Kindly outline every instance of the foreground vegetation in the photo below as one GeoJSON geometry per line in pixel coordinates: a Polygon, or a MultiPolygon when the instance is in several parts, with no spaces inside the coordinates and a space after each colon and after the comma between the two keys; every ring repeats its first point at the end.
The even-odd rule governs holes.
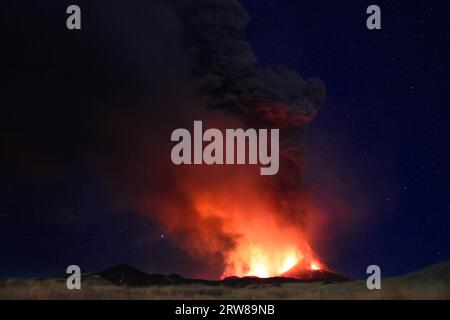
{"type": "Polygon", "coordinates": [[[0,299],[155,299],[221,299],[230,300],[253,299],[287,299],[296,300],[319,299],[450,299],[450,263],[445,263],[428,268],[422,271],[401,277],[385,279],[382,282],[382,289],[372,291],[368,290],[364,281],[353,281],[337,283],[293,283],[274,285],[252,285],[240,287],[233,287],[221,285],[214,286],[193,284],[189,285],[156,286],[138,287],[117,286],[99,277],[84,281],[81,290],[68,291],[64,280],[23,280],[11,279],[0,281],[0,299]]]}

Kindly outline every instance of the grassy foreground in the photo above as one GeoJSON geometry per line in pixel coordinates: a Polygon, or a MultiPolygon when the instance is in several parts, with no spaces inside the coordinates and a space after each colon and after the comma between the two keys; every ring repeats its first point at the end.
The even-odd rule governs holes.
{"type": "Polygon", "coordinates": [[[134,299],[145,300],[150,299],[154,300],[163,299],[217,299],[230,300],[253,299],[257,300],[278,299],[300,300],[317,299],[443,299],[450,299],[450,263],[443,263],[409,275],[393,278],[382,279],[382,290],[367,290],[365,281],[356,281],[329,283],[291,283],[275,285],[252,285],[240,287],[197,285],[199,284],[163,286],[131,287],[115,285],[101,278],[91,278],[82,283],[82,289],[70,291],[66,288],[66,283],[62,280],[28,280],[8,279],[0,282],[0,299],[134,299]]]}

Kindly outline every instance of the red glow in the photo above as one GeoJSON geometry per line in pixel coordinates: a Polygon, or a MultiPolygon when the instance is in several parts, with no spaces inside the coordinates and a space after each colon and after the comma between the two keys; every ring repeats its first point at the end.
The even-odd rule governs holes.
{"type": "MultiPolygon", "coordinates": [[[[208,278],[235,276],[242,277],[246,276],[269,277],[279,276],[300,277],[310,271],[324,270],[326,268],[311,246],[310,232],[317,230],[317,216],[311,207],[307,191],[302,183],[303,161],[299,147],[282,140],[280,154],[280,172],[274,176],[261,176],[257,166],[245,165],[226,165],[171,166],[167,171],[167,159],[162,159],[158,167],[165,175],[152,175],[149,179],[152,183],[147,192],[133,193],[133,201],[139,211],[147,213],[163,227],[167,239],[171,241],[202,264],[202,269],[191,277],[208,278]]],[[[218,122],[211,121],[207,122],[219,129],[245,127],[240,123],[227,123],[221,118],[218,122]]]]}
{"type": "Polygon", "coordinates": [[[230,188],[226,182],[223,186],[216,186],[209,190],[193,194],[195,211],[206,221],[213,219],[221,220],[222,232],[235,235],[235,244],[231,249],[224,252],[225,269],[221,277],[236,276],[255,276],[263,278],[279,276],[294,268],[298,270],[321,270],[321,265],[307,241],[306,235],[294,221],[288,219],[288,214],[277,206],[275,197],[267,193],[244,179],[240,179],[231,183],[230,188]]]}

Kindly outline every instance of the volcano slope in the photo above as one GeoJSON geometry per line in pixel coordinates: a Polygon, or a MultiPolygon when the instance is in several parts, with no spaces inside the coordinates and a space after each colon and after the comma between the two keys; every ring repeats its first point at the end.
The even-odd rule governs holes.
{"type": "Polygon", "coordinates": [[[246,278],[228,278],[221,281],[214,281],[187,279],[177,275],[150,275],[126,265],[121,265],[110,268],[98,273],[87,273],[82,275],[82,289],[69,291],[66,286],[65,276],[36,279],[5,279],[0,282],[0,299],[126,299],[194,299],[216,299],[237,300],[252,299],[256,300],[265,299],[306,300],[318,299],[322,300],[339,299],[347,300],[354,299],[362,300],[379,299],[450,299],[450,262],[446,262],[404,276],[382,279],[382,290],[368,290],[365,281],[359,280],[351,280],[335,273],[325,274],[317,274],[318,278],[305,280],[284,277],[263,279],[250,277],[246,278]]]}

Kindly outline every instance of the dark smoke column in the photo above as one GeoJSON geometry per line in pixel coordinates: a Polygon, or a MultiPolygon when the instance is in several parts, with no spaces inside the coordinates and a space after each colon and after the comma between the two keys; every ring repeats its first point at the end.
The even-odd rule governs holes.
{"type": "Polygon", "coordinates": [[[303,129],[317,114],[325,99],[325,85],[318,79],[305,79],[295,72],[283,66],[271,67],[259,67],[245,33],[250,18],[237,0],[174,0],[173,3],[181,24],[183,45],[189,54],[192,65],[190,71],[203,105],[209,114],[224,113],[235,119],[248,128],[281,128],[280,171],[277,176],[266,178],[254,177],[247,173],[232,173],[240,183],[236,186],[225,178],[230,176],[218,174],[214,182],[206,182],[198,178],[206,173],[195,173],[182,180],[198,181],[185,188],[193,207],[192,226],[184,228],[180,226],[174,229],[193,239],[187,250],[208,256],[214,255],[216,251],[224,257],[225,275],[235,272],[239,275],[249,274],[253,271],[261,275],[274,275],[275,270],[287,271],[285,266],[297,262],[304,269],[316,269],[322,267],[309,245],[306,234],[307,224],[313,221],[307,190],[302,181],[304,157],[300,139],[303,129]],[[262,239],[265,231],[257,221],[262,221],[272,225],[274,237],[268,241],[262,239]],[[213,235],[204,232],[205,224],[202,220],[205,216],[212,219],[215,227],[213,235]],[[278,259],[283,267],[265,267],[264,262],[278,259]],[[203,185],[214,196],[203,195],[196,185],[203,185]],[[242,228],[246,221],[255,221],[255,226],[242,228]],[[229,194],[232,189],[242,189],[234,195],[229,194]],[[249,192],[246,199],[239,199],[244,192],[249,192]],[[246,202],[253,201],[253,207],[248,207],[246,202]],[[221,206],[221,200],[229,204],[221,206]],[[215,243],[210,246],[204,243],[215,243]],[[281,256],[275,255],[278,250],[281,256]]]}
{"type": "Polygon", "coordinates": [[[223,108],[247,120],[249,126],[270,127],[284,129],[285,157],[298,164],[295,154],[298,149],[297,142],[290,143],[293,128],[302,128],[314,118],[325,99],[325,87],[322,81],[318,79],[304,79],[297,73],[283,66],[258,68],[256,58],[246,38],[245,32],[249,21],[249,17],[237,0],[177,0],[175,5],[181,21],[184,32],[183,39],[193,61],[192,74],[198,82],[199,88],[206,97],[208,106],[212,108],[223,108]]]}

